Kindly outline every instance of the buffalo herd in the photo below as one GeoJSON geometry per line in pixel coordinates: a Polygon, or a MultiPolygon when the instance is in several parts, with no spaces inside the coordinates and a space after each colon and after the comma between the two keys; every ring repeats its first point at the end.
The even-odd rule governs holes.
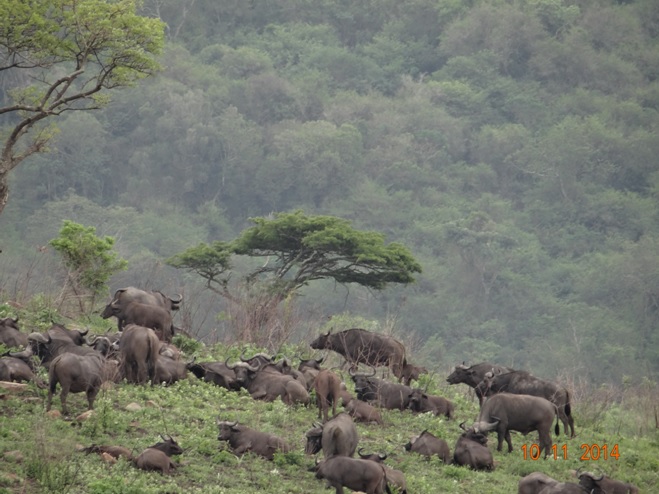
{"type": "MultiPolygon", "coordinates": [[[[385,426],[380,410],[384,409],[454,419],[456,406],[449,400],[412,386],[427,370],[408,361],[404,345],[392,337],[356,328],[338,332],[322,334],[310,343],[311,349],[327,352],[322,358],[300,358],[296,368],[288,358],[276,358],[265,353],[214,362],[182,361],[180,351],[171,342],[176,330],[171,313],[179,308],[182,297],[169,297],[161,293],[129,287],[117,291],[101,314],[103,318],[116,317],[119,330],[102,335],[89,335],[87,330],[70,329],[55,323],[46,331],[27,334],[20,331],[18,318],[0,319],[0,343],[20,350],[8,352],[0,358],[0,381],[34,381],[39,387],[47,387],[39,380],[35,361],[48,369],[47,411],[59,386],[62,414],[68,414],[67,397],[68,393],[86,393],[89,410],[93,409],[95,397],[104,381],[169,385],[192,374],[201,380],[234,391],[245,389],[253,399],[267,401],[280,400],[289,405],[312,406],[314,396],[319,419],[306,434],[305,454],[313,455],[323,452],[310,470],[340,494],[346,488],[367,493],[408,492],[404,473],[383,464],[388,455],[381,453],[363,454],[359,447],[359,458],[353,458],[360,442],[356,422],[385,426]],[[322,366],[331,350],[343,357],[352,381],[353,396],[337,369],[322,366]],[[386,367],[396,380],[376,376],[376,367],[386,367]],[[369,368],[368,372],[359,371],[360,365],[369,368]]],[[[501,451],[504,439],[512,452],[511,430],[526,434],[537,431],[539,448],[548,456],[553,445],[551,432],[559,436],[559,421],[563,423],[565,435],[575,436],[569,390],[552,382],[540,379],[525,371],[484,362],[473,366],[456,365],[446,380],[450,385],[465,384],[474,390],[481,406],[479,414],[468,428],[463,421],[452,451],[446,438],[438,437],[426,429],[412,438],[403,448],[411,453],[438,458],[445,464],[453,464],[487,472],[496,469],[493,454],[487,444],[487,433],[497,432],[497,451],[501,451]]],[[[635,486],[600,475],[577,472],[579,483],[560,482],[540,472],[534,472],[519,480],[518,494],[609,493],[638,493],[635,486]]],[[[226,443],[232,453],[239,456],[250,453],[272,461],[276,453],[293,451],[291,444],[281,437],[218,418],[218,440],[226,443]]],[[[118,446],[92,446],[83,450],[112,457],[127,456],[137,468],[168,474],[177,466],[170,457],[184,452],[171,436],[135,456],[118,446]]]]}

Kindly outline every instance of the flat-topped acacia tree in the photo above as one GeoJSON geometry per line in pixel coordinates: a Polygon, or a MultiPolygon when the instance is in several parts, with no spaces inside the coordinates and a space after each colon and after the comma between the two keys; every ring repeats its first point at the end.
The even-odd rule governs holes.
{"type": "Polygon", "coordinates": [[[56,131],[52,119],[67,111],[93,110],[101,108],[109,101],[108,92],[117,88],[134,85],[137,81],[159,71],[161,67],[156,58],[161,53],[164,42],[164,23],[158,19],[143,17],[136,13],[140,0],[35,0],[28,2],[21,0],[3,0],[0,4],[0,73],[5,91],[4,97],[0,99],[0,116],[5,116],[0,134],[0,214],[7,203],[9,173],[29,156],[46,150],[47,144],[56,131]]]}
{"type": "MultiPolygon", "coordinates": [[[[384,235],[377,232],[355,230],[348,221],[339,217],[307,215],[300,211],[290,213],[277,213],[269,217],[251,218],[254,226],[244,230],[235,240],[228,242],[217,241],[210,244],[202,243],[173,256],[165,261],[171,266],[193,272],[204,278],[209,289],[242,307],[249,322],[242,332],[241,339],[252,341],[266,333],[280,303],[314,280],[332,279],[341,284],[355,283],[376,290],[381,290],[393,282],[407,284],[415,281],[414,274],[421,272],[421,267],[406,247],[398,243],[385,243],[384,235]],[[230,282],[234,272],[234,256],[244,256],[267,259],[255,268],[241,276],[239,282],[230,282]]],[[[253,341],[262,344],[267,342],[253,341]]]]}

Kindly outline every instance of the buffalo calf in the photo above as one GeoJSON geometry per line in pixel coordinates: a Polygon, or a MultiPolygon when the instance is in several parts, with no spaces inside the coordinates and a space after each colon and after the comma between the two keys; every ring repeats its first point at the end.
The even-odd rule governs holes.
{"type": "Polygon", "coordinates": [[[451,460],[449,447],[445,440],[442,439],[435,436],[426,430],[425,430],[418,436],[414,437],[404,446],[407,451],[414,452],[425,456],[429,458],[434,455],[438,456],[445,464],[449,464],[451,460]]]}

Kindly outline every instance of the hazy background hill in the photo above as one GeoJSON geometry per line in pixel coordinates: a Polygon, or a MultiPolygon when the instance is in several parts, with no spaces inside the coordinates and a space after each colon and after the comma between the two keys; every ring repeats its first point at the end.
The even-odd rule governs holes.
{"type": "Polygon", "coordinates": [[[295,209],[349,218],[356,228],[380,231],[409,247],[425,268],[416,285],[377,293],[320,283],[309,287],[296,305],[297,339],[311,339],[332,315],[337,321],[393,331],[405,339],[419,359],[445,368],[458,362],[489,360],[532,370],[540,376],[582,378],[597,383],[657,377],[659,370],[659,80],[659,4],[655,1],[567,1],[343,0],[258,2],[199,0],[146,1],[143,12],[161,17],[168,25],[164,73],[133,90],[113,94],[113,103],[104,112],[73,114],[59,121],[61,131],[48,154],[32,157],[13,174],[11,201],[0,218],[0,297],[24,303],[37,292],[56,299],[61,287],[52,253],[38,250],[56,235],[64,218],[97,228],[99,234],[117,237],[117,249],[130,263],[128,271],[113,279],[112,289],[129,284],[185,294],[187,305],[180,322],[202,337],[222,339],[227,315],[221,301],[202,291],[200,280],[165,267],[163,259],[202,241],[229,240],[250,224],[247,218],[295,209]]]}

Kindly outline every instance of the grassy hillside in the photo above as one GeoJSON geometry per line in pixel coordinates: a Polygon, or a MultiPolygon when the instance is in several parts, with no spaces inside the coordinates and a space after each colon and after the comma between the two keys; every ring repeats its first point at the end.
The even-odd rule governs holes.
{"type": "MultiPolygon", "coordinates": [[[[321,493],[328,492],[309,470],[315,459],[304,454],[305,433],[317,418],[316,407],[289,407],[280,402],[267,403],[253,400],[244,392],[235,393],[190,377],[168,388],[120,384],[107,386],[99,395],[93,415],[84,422],[45,414],[46,391],[31,384],[21,393],[2,392],[0,403],[0,492],[33,493],[60,492],[100,494],[105,493],[321,493]],[[123,459],[111,466],[95,454],[86,454],[77,450],[92,445],[121,445],[137,453],[158,441],[161,433],[173,436],[186,451],[175,459],[179,467],[169,478],[139,470],[123,459]],[[294,451],[276,456],[272,462],[250,455],[237,459],[217,437],[216,418],[238,421],[254,428],[280,435],[294,445],[294,451]],[[139,409],[133,411],[129,404],[139,404],[139,409]]],[[[659,484],[659,434],[655,426],[652,406],[656,407],[656,386],[633,390],[616,396],[603,389],[577,394],[574,409],[577,437],[571,440],[562,435],[557,440],[558,459],[540,460],[525,459],[522,446],[538,440],[535,433],[525,437],[513,434],[514,453],[508,454],[495,452],[496,437],[489,438],[498,468],[492,473],[474,472],[465,468],[443,465],[438,459],[426,460],[403,449],[410,437],[426,429],[447,440],[452,450],[463,420],[470,424],[478,414],[478,404],[464,385],[447,386],[443,371],[422,378],[421,385],[452,400],[456,406],[456,419],[451,421],[425,414],[416,416],[407,411],[383,411],[385,426],[358,424],[361,446],[368,452],[384,452],[388,454],[387,464],[404,472],[411,493],[509,494],[516,491],[519,478],[533,471],[540,471],[563,481],[571,480],[570,471],[581,467],[635,483],[646,493],[656,492],[659,484]],[[601,451],[599,459],[579,460],[586,451],[581,444],[597,445],[601,451]],[[602,458],[605,446],[610,454],[616,444],[619,458],[602,458]],[[563,459],[564,445],[568,459],[563,459]]],[[[219,345],[195,349],[198,360],[234,358],[244,349],[219,345]]],[[[84,394],[69,395],[68,403],[73,417],[87,410],[84,394]]],[[[59,409],[60,401],[56,398],[52,409],[59,409]]]]}

